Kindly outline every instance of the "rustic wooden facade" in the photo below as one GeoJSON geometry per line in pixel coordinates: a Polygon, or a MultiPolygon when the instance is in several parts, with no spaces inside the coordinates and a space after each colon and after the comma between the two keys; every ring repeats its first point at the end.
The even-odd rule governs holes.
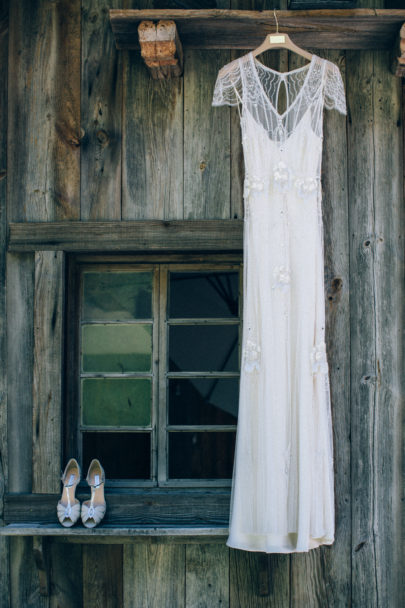
{"type": "MultiPolygon", "coordinates": [[[[335,544],[300,555],[261,555],[226,549],[223,531],[203,539],[191,533],[138,536],[124,529],[86,536],[67,532],[42,538],[36,523],[59,493],[63,454],[61,435],[66,390],[62,372],[68,356],[64,348],[66,264],[69,252],[170,251],[196,251],[203,248],[241,252],[242,160],[237,110],[210,107],[215,75],[235,51],[184,50],[184,76],[162,81],[151,80],[138,51],[116,51],[107,12],[111,8],[153,8],[152,3],[127,0],[3,0],[0,13],[0,317],[0,523],[29,522],[31,535],[0,536],[0,607],[206,607],[257,608],[266,606],[390,608],[404,606],[403,569],[403,428],[402,424],[404,287],[404,130],[405,108],[403,83],[390,72],[390,50],[318,51],[339,65],[346,83],[348,120],[332,111],[325,118],[323,173],[327,330],[332,389],[337,525],[335,544]],[[219,220],[198,244],[206,227],[201,220],[219,220]],[[71,221],[80,221],[85,229],[71,227],[71,221]],[[182,222],[196,220],[189,229],[182,222]]],[[[273,7],[272,2],[218,1],[217,8],[260,9],[273,7]]],[[[280,70],[296,68],[300,59],[275,52],[269,60],[280,70]]],[[[357,2],[357,7],[384,8],[382,2],[357,2]]],[[[275,8],[288,8],[283,0],[275,8]]]]}

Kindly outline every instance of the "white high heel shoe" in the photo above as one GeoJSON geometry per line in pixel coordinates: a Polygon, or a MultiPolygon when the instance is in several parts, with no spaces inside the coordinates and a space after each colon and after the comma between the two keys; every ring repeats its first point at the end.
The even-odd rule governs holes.
{"type": "Polygon", "coordinates": [[[73,526],[79,518],[80,514],[80,502],[75,497],[76,487],[80,481],[81,475],[80,468],[76,460],[72,457],[67,464],[64,472],[62,476],[63,488],[62,495],[57,505],[57,513],[58,519],[62,526],[67,527],[73,526]]]}
{"type": "Polygon", "coordinates": [[[81,514],[81,518],[84,526],[88,528],[93,528],[98,525],[105,515],[106,509],[106,503],[104,497],[104,493],[105,473],[100,463],[97,459],[93,459],[89,467],[86,479],[87,482],[91,488],[91,499],[82,503],[81,514]]]}

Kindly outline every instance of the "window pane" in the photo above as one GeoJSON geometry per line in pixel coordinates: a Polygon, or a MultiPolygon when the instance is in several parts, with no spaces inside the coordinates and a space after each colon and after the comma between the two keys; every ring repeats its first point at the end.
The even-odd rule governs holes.
{"type": "Polygon", "coordinates": [[[87,378],[82,380],[82,424],[98,426],[149,426],[151,419],[151,379],[123,379],[87,378]]]}
{"type": "Polygon", "coordinates": [[[96,325],[86,325],[82,327],[82,371],[87,372],[126,372],[151,371],[152,343],[152,325],[116,325],[96,325]]]}
{"type": "Polygon", "coordinates": [[[237,272],[182,272],[170,273],[170,303],[169,310],[170,318],[225,318],[238,316],[238,304],[239,278],[237,272]]]}
{"type": "Polygon", "coordinates": [[[171,479],[230,479],[232,475],[235,438],[235,432],[169,432],[169,475],[171,479]]]}
{"type": "Polygon", "coordinates": [[[83,277],[83,320],[120,320],[152,318],[152,272],[84,272],[83,277]]]}
{"type": "Polygon", "coordinates": [[[169,424],[175,425],[179,424],[183,425],[236,424],[237,418],[239,387],[239,378],[223,378],[207,379],[196,378],[192,379],[169,379],[169,424]]]}
{"type": "Polygon", "coordinates": [[[232,325],[198,325],[181,326],[170,326],[169,335],[169,371],[238,371],[239,366],[238,343],[238,325],[232,325]]]}
{"type": "Polygon", "coordinates": [[[93,458],[99,459],[105,471],[107,479],[150,479],[151,475],[150,468],[150,433],[83,433],[83,465],[84,471],[87,471],[90,463],[93,458]]]}

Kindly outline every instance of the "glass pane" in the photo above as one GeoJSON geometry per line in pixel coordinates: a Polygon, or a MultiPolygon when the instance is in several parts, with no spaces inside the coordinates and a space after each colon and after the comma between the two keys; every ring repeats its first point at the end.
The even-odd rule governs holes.
{"type": "Polygon", "coordinates": [[[152,272],[83,272],[83,320],[120,320],[152,318],[152,272]]]}
{"type": "Polygon", "coordinates": [[[236,424],[237,418],[239,387],[239,378],[223,378],[207,379],[194,378],[190,379],[169,379],[169,424],[193,425],[236,424]]]}
{"type": "Polygon", "coordinates": [[[107,479],[150,479],[151,475],[150,462],[151,449],[150,446],[150,433],[88,433],[83,433],[83,470],[87,471],[90,463],[93,458],[99,459],[105,471],[107,479]]]}
{"type": "Polygon", "coordinates": [[[221,271],[223,272],[192,272],[170,273],[170,318],[225,318],[238,316],[238,304],[239,280],[237,272],[221,271]]]}
{"type": "Polygon", "coordinates": [[[231,325],[227,326],[221,325],[192,325],[182,326],[170,326],[169,333],[169,371],[238,371],[239,366],[238,331],[238,325],[231,325]]]}
{"type": "Polygon", "coordinates": [[[82,424],[96,426],[149,426],[151,421],[151,379],[122,379],[88,378],[82,380],[82,424]]]}
{"type": "Polygon", "coordinates": [[[171,479],[228,479],[232,478],[235,437],[235,432],[169,432],[169,475],[171,479]]]}
{"type": "Polygon", "coordinates": [[[113,325],[86,325],[82,327],[82,371],[87,372],[126,372],[151,371],[152,343],[152,325],[118,325],[113,325]]]}

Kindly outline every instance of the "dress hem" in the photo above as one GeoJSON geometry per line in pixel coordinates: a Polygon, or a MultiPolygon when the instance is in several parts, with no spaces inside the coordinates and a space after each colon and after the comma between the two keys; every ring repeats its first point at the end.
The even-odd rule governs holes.
{"type": "Polygon", "coordinates": [[[334,541],[334,537],[330,538],[325,537],[315,538],[310,537],[307,546],[293,546],[289,537],[290,535],[285,536],[271,535],[243,535],[242,537],[239,535],[238,539],[229,537],[226,543],[227,547],[253,552],[276,553],[304,553],[323,545],[332,545],[334,541]]]}

